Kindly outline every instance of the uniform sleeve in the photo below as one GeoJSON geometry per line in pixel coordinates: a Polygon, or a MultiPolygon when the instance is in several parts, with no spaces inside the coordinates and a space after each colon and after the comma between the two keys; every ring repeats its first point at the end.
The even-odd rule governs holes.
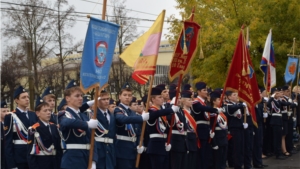
{"type": "Polygon", "coordinates": [[[33,146],[34,140],[34,134],[30,135],[29,133],[29,137],[27,147],[27,158],[28,164],[30,169],[39,169],[37,165],[36,156],[31,154],[30,154],[34,145],[33,146]]]}
{"type": "Polygon", "coordinates": [[[80,112],[85,112],[88,108],[89,110],[89,105],[86,103],[85,103],[79,108],[80,112]]]}
{"type": "Polygon", "coordinates": [[[59,121],[60,129],[63,131],[69,129],[80,129],[86,131],[88,130],[88,125],[86,121],[84,121],[77,119],[72,119],[68,118],[64,115],[63,115],[59,117],[59,121]]]}
{"type": "Polygon", "coordinates": [[[149,112],[149,120],[154,120],[158,118],[158,117],[165,116],[172,117],[167,115],[169,115],[174,114],[173,110],[170,108],[166,108],[168,109],[163,109],[155,111],[154,111],[150,109],[149,112]]]}
{"type": "Polygon", "coordinates": [[[120,109],[116,108],[114,112],[115,118],[118,123],[123,124],[138,123],[142,123],[143,121],[143,120],[142,116],[135,115],[131,116],[126,116],[120,109]]]}
{"type": "Polygon", "coordinates": [[[204,106],[198,102],[194,102],[192,106],[194,111],[199,112],[205,112],[216,113],[219,111],[215,108],[209,107],[208,106],[204,106]]]}
{"type": "Polygon", "coordinates": [[[238,109],[241,109],[241,113],[244,112],[243,110],[243,106],[244,105],[240,104],[231,105],[228,104],[224,106],[225,110],[229,115],[233,115],[238,109]]]}
{"type": "Polygon", "coordinates": [[[5,138],[5,156],[8,168],[13,168],[17,167],[14,159],[13,136],[13,128],[12,115],[10,114],[5,116],[4,125],[5,135],[4,140],[5,138]]]}

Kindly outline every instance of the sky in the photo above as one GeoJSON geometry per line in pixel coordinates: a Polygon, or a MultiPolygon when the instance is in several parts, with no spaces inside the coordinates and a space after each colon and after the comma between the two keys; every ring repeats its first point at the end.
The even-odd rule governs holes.
{"type": "MultiPolygon", "coordinates": [[[[176,4],[176,0],[127,0],[125,3],[126,7],[129,11],[127,17],[132,17],[146,19],[155,20],[156,18],[162,11],[164,9],[166,10],[165,19],[166,21],[169,16],[173,14],[179,19],[179,10],[175,9],[176,4]]],[[[101,18],[102,10],[102,6],[103,0],[68,0],[69,5],[73,5],[76,12],[93,13],[99,13],[99,15],[90,15],[92,16],[101,18]]],[[[73,28],[71,28],[68,30],[75,38],[74,43],[82,40],[84,41],[87,29],[89,19],[85,17],[77,17],[76,20],[77,20],[73,28]]],[[[152,25],[153,21],[140,21],[137,26],[139,33],[146,32],[152,25]]],[[[0,52],[3,56],[3,51],[6,45],[15,43],[13,41],[9,41],[2,37],[1,39],[0,52]]],[[[107,0],[107,14],[112,15],[112,5],[113,0],[107,0]]],[[[162,40],[166,39],[164,34],[168,34],[167,28],[170,26],[166,23],[164,23],[162,40]]],[[[20,3],[17,1],[5,0],[1,0],[2,3],[0,4],[0,8],[9,7],[8,5],[2,2],[11,2],[20,3]]],[[[2,14],[1,21],[5,20],[2,14]]],[[[49,0],[50,2],[54,2],[54,0],[49,0]]],[[[118,1],[123,1],[121,0],[115,0],[118,1]]],[[[2,30],[3,28],[1,23],[2,30]]]]}
{"type": "MultiPolygon", "coordinates": [[[[126,4],[126,9],[133,10],[128,12],[128,17],[133,17],[147,19],[155,20],[156,18],[162,11],[164,9],[166,10],[165,21],[171,14],[175,14],[176,17],[179,18],[179,11],[175,8],[176,4],[176,0],[127,0],[125,4],[126,4]],[[150,14],[144,14],[148,12],[150,14]]],[[[74,6],[76,11],[82,12],[93,13],[99,13],[99,16],[90,15],[92,16],[100,18],[102,13],[102,6],[103,0],[69,0],[69,4],[74,6]],[[101,3],[101,4],[90,3],[92,2],[101,3]]],[[[87,28],[87,22],[78,21],[75,25],[70,31],[72,35],[76,36],[76,40],[84,39],[87,28]]],[[[151,21],[140,21],[138,25],[138,32],[143,32],[147,31],[153,22],[151,21]]],[[[107,15],[111,15],[113,9],[111,6],[112,4],[112,0],[107,0],[108,4],[107,5],[107,15]]],[[[164,25],[163,34],[167,34],[168,33],[167,29],[169,25],[165,23],[164,25]]],[[[79,18],[82,20],[88,21],[88,18],[79,18]]],[[[166,39],[163,35],[162,39],[166,39]]]]}

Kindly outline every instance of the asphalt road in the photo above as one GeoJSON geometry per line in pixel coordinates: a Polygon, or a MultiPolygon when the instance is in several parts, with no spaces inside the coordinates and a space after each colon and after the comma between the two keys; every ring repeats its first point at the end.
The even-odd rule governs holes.
{"type": "Polygon", "coordinates": [[[264,169],[300,169],[300,152],[296,153],[298,154],[293,154],[292,156],[287,158],[288,159],[282,160],[276,160],[275,157],[271,157],[263,160],[263,163],[269,166],[264,169]]]}

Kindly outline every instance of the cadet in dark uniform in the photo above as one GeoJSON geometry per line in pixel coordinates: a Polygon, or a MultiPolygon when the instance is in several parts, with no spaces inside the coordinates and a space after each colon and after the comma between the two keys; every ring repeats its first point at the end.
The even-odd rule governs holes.
{"type": "Polygon", "coordinates": [[[263,168],[268,166],[266,165],[264,165],[262,159],[262,154],[263,136],[263,122],[264,117],[267,117],[267,112],[264,112],[264,108],[266,110],[265,106],[266,104],[264,101],[264,99],[261,93],[264,89],[260,89],[261,101],[260,103],[255,106],[255,110],[257,122],[258,127],[254,127],[254,132],[255,134],[253,140],[253,167],[256,168],[263,168]]]}
{"type": "Polygon", "coordinates": [[[60,112],[58,111],[66,110],[67,104],[65,98],[63,98],[60,103],[57,107],[57,111],[60,112]]]}
{"type": "Polygon", "coordinates": [[[162,95],[164,101],[162,107],[163,109],[169,107],[170,107],[170,103],[169,105],[168,102],[171,98],[169,96],[169,90],[165,84],[160,84],[155,87],[158,88],[162,90],[161,96],[162,95]]]}
{"type": "Polygon", "coordinates": [[[247,106],[246,109],[246,121],[248,125],[249,126],[245,129],[244,130],[244,169],[252,169],[252,165],[253,149],[253,137],[254,129],[253,131],[254,125],[252,119],[252,117],[250,113],[250,111],[247,106]]]}
{"type": "Polygon", "coordinates": [[[234,169],[242,169],[242,167],[244,163],[244,129],[248,128],[248,123],[243,123],[244,107],[246,107],[246,104],[242,103],[244,104],[239,103],[238,97],[238,93],[230,91],[226,91],[226,96],[228,100],[228,102],[224,104],[224,108],[227,116],[228,118],[228,129],[231,135],[232,135],[233,147],[233,152],[232,152],[234,163],[234,169]]]}
{"type": "Polygon", "coordinates": [[[58,120],[57,115],[55,112],[55,100],[56,98],[54,94],[53,93],[53,89],[52,91],[50,87],[47,87],[43,93],[42,96],[43,101],[49,104],[51,112],[51,117],[50,122],[57,124],[58,124],[58,120]]]}
{"type": "MultiPolygon", "coordinates": [[[[174,114],[175,116],[175,123],[171,129],[172,130],[171,145],[173,146],[170,152],[170,159],[171,169],[181,169],[185,167],[186,166],[188,149],[187,146],[188,142],[187,141],[187,122],[185,114],[183,110],[179,108],[179,111],[174,114]]],[[[183,92],[182,93],[181,97],[188,97],[190,93],[183,92]]]]}
{"type": "Polygon", "coordinates": [[[282,87],[285,100],[287,100],[290,104],[291,105],[287,107],[287,132],[284,142],[285,140],[286,148],[286,152],[289,152],[290,155],[297,153],[298,152],[293,149],[294,145],[293,144],[293,120],[292,116],[294,111],[293,111],[296,107],[298,103],[294,100],[294,102],[290,96],[290,90],[288,86],[284,86],[282,87]]]}
{"type": "Polygon", "coordinates": [[[137,125],[149,119],[149,113],[143,113],[142,115],[138,115],[129,109],[129,105],[132,99],[132,90],[127,82],[123,87],[120,93],[119,98],[120,102],[119,106],[115,108],[114,114],[115,116],[117,129],[116,134],[116,141],[115,145],[116,151],[116,156],[117,162],[116,169],[135,169],[135,161],[137,154],[137,150],[142,153],[145,149],[142,147],[137,148],[137,141],[136,143],[137,137],[135,129],[137,125]]]}
{"type": "MultiPolygon", "coordinates": [[[[266,91],[267,90],[263,90],[261,91],[262,93],[264,105],[264,112],[263,135],[263,156],[266,155],[266,157],[270,157],[273,156],[273,132],[271,124],[270,126],[270,121],[272,116],[270,110],[267,106],[267,103],[269,99],[267,96],[266,91]],[[266,113],[268,114],[265,114],[266,113]]],[[[276,88],[272,88],[271,90],[271,94],[272,96],[273,92],[277,90],[276,88]]]]}
{"type": "Polygon", "coordinates": [[[4,120],[5,116],[9,113],[9,111],[6,101],[2,101],[4,102],[1,102],[1,110],[0,108],[1,116],[1,132],[0,130],[1,134],[1,168],[3,169],[7,169],[6,161],[5,156],[4,139],[5,141],[4,136],[4,120]]]}
{"type": "Polygon", "coordinates": [[[136,113],[137,111],[137,101],[136,97],[133,97],[130,103],[129,107],[131,110],[132,111],[136,113]]]}
{"type": "MultiPolygon", "coordinates": [[[[270,121],[270,125],[272,126],[273,132],[273,142],[274,152],[276,156],[276,159],[284,160],[285,158],[286,157],[282,156],[281,146],[282,134],[282,118],[281,107],[281,103],[279,100],[281,96],[282,98],[282,93],[278,92],[280,91],[274,91],[276,92],[271,92],[273,93],[269,100],[267,105],[270,110],[271,114],[272,117],[270,121]]],[[[273,91],[277,89],[272,89],[273,91]]]]}
{"type": "Polygon", "coordinates": [[[116,102],[112,99],[110,99],[108,108],[109,112],[113,114],[114,111],[116,107],[116,102]]]}
{"type": "Polygon", "coordinates": [[[25,169],[29,168],[27,160],[27,149],[28,127],[36,123],[38,119],[35,113],[27,110],[29,106],[29,95],[21,85],[14,91],[14,100],[17,104],[17,108],[16,108],[15,112],[6,115],[4,120],[5,140],[5,153],[7,165],[7,168],[11,169],[12,168],[25,169]]]}
{"type": "Polygon", "coordinates": [[[197,131],[201,144],[201,146],[199,150],[199,157],[200,169],[207,169],[210,163],[209,159],[211,156],[212,151],[209,142],[208,143],[211,134],[210,121],[210,113],[214,113],[221,112],[222,110],[218,108],[218,109],[210,107],[206,105],[205,100],[207,97],[207,92],[206,83],[202,82],[197,82],[196,85],[198,96],[195,100],[192,107],[192,113],[191,113],[195,120],[197,124],[197,131]]]}
{"type": "MultiPolygon", "coordinates": [[[[228,134],[227,118],[225,114],[221,112],[222,113],[217,114],[215,118],[217,118],[215,129],[215,135],[213,138],[213,140],[216,145],[213,145],[214,153],[213,159],[214,169],[226,169],[227,149],[228,147],[227,132],[228,134]]],[[[214,91],[210,93],[210,103],[211,101],[213,107],[215,108],[219,107],[221,102],[220,98],[221,96],[220,92],[216,91],[214,91]]]]}
{"type": "MultiPolygon", "coordinates": [[[[67,107],[65,111],[59,112],[58,117],[60,128],[62,133],[63,147],[65,151],[62,157],[61,165],[61,169],[88,168],[88,163],[90,147],[90,140],[91,136],[90,133],[90,129],[96,129],[98,124],[98,120],[92,119],[89,120],[87,116],[78,109],[82,106],[83,98],[82,96],[83,94],[81,90],[74,81],[71,81],[64,92],[64,96],[67,103],[67,107]]],[[[98,160],[98,156],[96,144],[95,143],[93,155],[93,160],[91,169],[96,169],[96,164],[98,160]]]]}
{"type": "Polygon", "coordinates": [[[52,111],[48,103],[44,102],[41,98],[37,98],[35,111],[39,119],[37,123],[29,127],[29,132],[28,147],[27,151],[28,157],[27,156],[29,167],[31,169],[60,169],[60,164],[62,152],[60,145],[60,136],[57,127],[54,123],[50,122],[52,111]]]}
{"type": "Polygon", "coordinates": [[[198,167],[197,162],[199,158],[198,153],[198,148],[200,148],[200,140],[198,139],[197,132],[197,126],[196,122],[192,116],[191,113],[191,109],[193,102],[194,99],[192,98],[193,93],[191,91],[187,90],[181,92],[181,99],[180,101],[182,106],[182,110],[186,119],[187,135],[187,155],[185,165],[187,166],[183,168],[190,169],[197,169],[198,167]]]}
{"type": "Polygon", "coordinates": [[[114,169],[116,165],[116,159],[114,141],[115,143],[116,128],[116,124],[114,114],[109,111],[108,109],[110,97],[109,98],[109,93],[105,91],[101,91],[100,96],[99,95],[100,99],[98,102],[97,115],[97,120],[99,121],[98,126],[98,127],[95,132],[95,139],[97,147],[98,154],[98,158],[97,169],[114,169]]]}
{"type": "Polygon", "coordinates": [[[149,108],[150,117],[149,121],[147,123],[147,129],[150,137],[147,149],[147,152],[149,156],[151,163],[152,169],[163,169],[168,168],[169,164],[168,158],[168,154],[167,152],[171,150],[171,144],[167,144],[167,135],[166,130],[168,127],[168,122],[166,116],[174,113],[179,111],[179,107],[174,105],[169,108],[161,109],[161,105],[162,106],[164,101],[162,95],[162,90],[158,88],[152,88],[151,95],[151,101],[153,105],[149,108]]]}

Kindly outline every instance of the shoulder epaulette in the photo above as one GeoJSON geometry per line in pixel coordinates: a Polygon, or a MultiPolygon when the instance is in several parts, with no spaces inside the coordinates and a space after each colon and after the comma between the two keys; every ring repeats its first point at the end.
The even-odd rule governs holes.
{"type": "Polygon", "coordinates": [[[154,108],[150,108],[150,110],[155,111],[156,111],[158,110],[154,108]]]}
{"type": "Polygon", "coordinates": [[[194,100],[192,104],[195,104],[200,102],[198,100],[194,100]]]}
{"type": "Polygon", "coordinates": [[[59,111],[58,113],[58,117],[62,117],[61,116],[65,115],[65,111],[63,110],[64,111],[59,111]]]}
{"type": "Polygon", "coordinates": [[[41,125],[38,123],[36,123],[30,127],[33,129],[35,129],[41,125]]]}
{"type": "Polygon", "coordinates": [[[49,124],[55,124],[53,122],[49,122],[49,124]]]}

